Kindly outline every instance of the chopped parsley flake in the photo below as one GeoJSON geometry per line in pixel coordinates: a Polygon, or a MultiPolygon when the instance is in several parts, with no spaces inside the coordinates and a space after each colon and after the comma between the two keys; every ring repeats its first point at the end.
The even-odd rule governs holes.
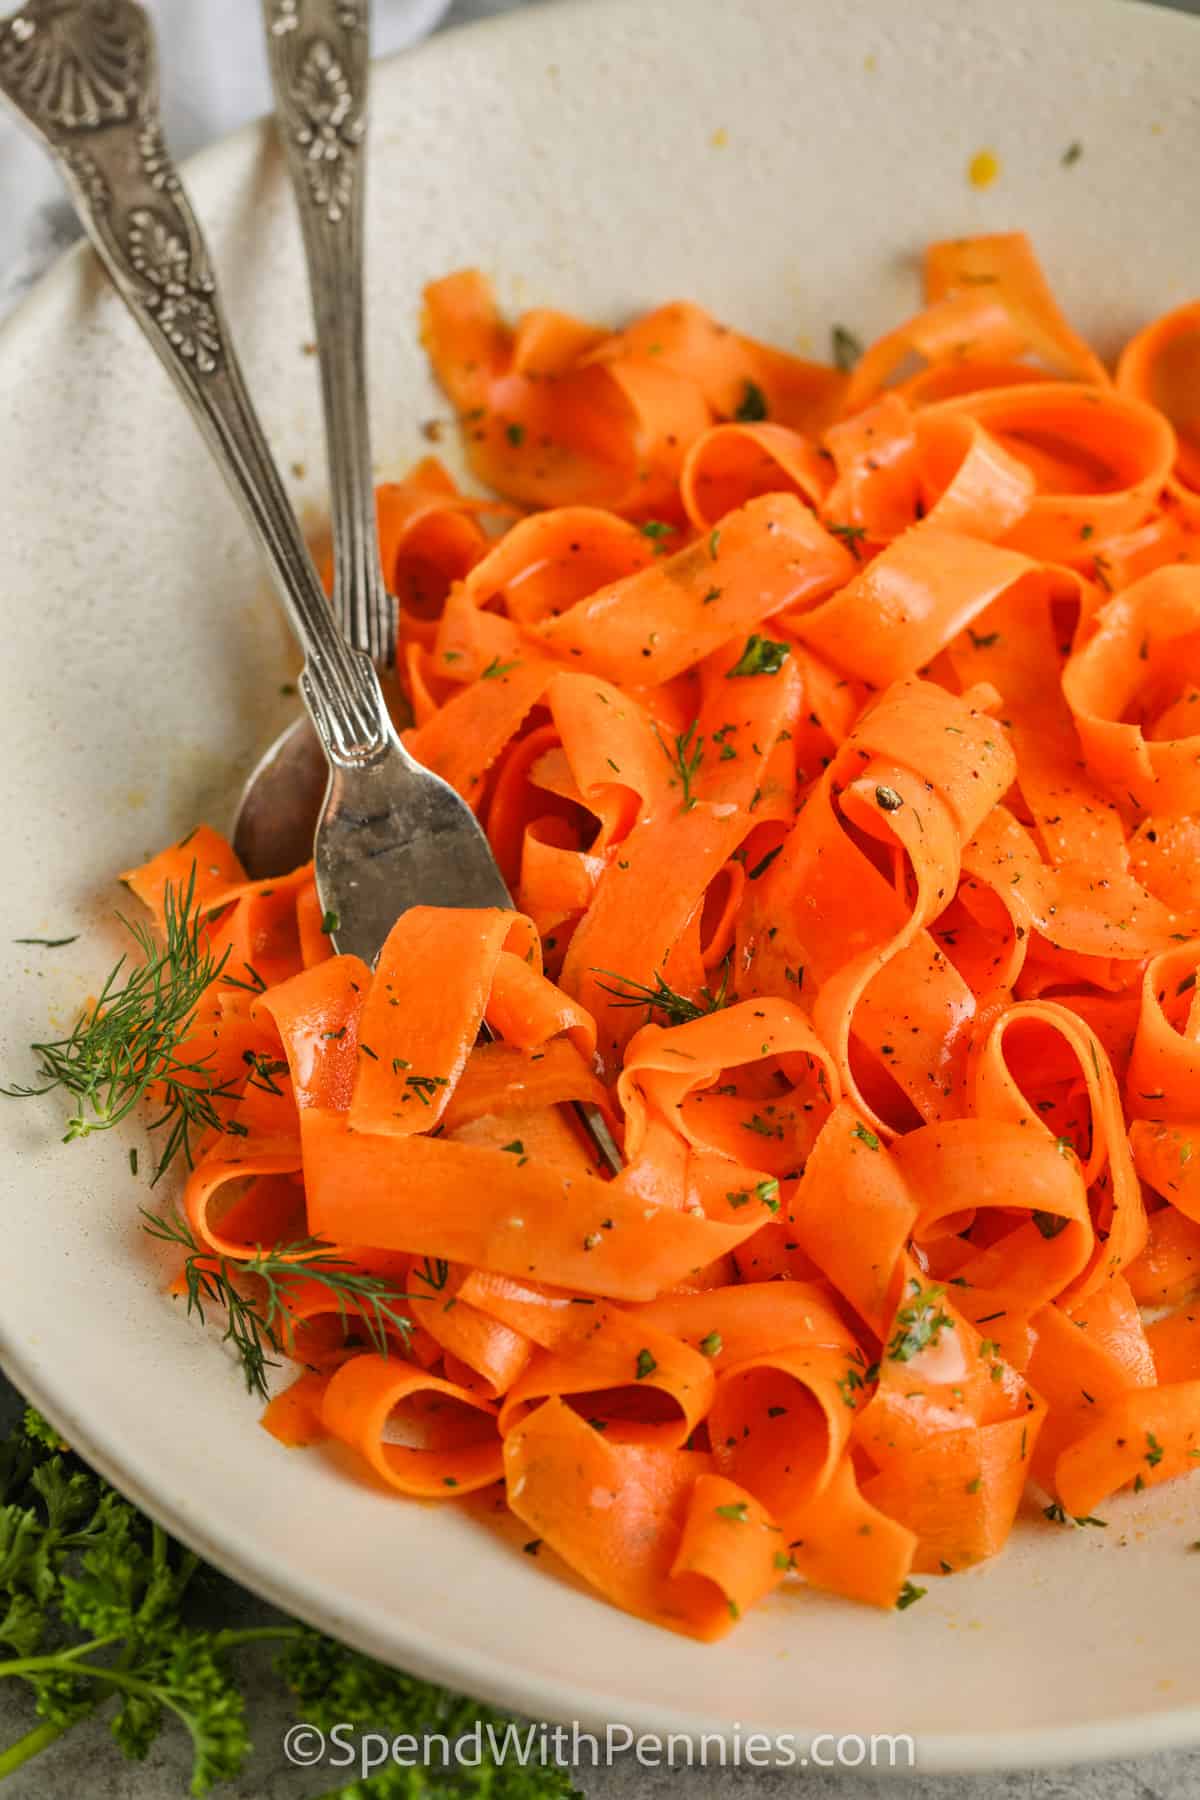
{"type": "Polygon", "coordinates": [[[752,380],[747,379],[744,384],[743,396],[734,414],[734,418],[740,422],[759,422],[768,418],[768,407],[765,395],[761,387],[752,380]]]}
{"type": "Polygon", "coordinates": [[[778,673],[791,651],[787,643],[774,641],[753,633],[748,639],[738,660],[727,673],[727,679],[778,673]]]}
{"type": "Polygon", "coordinates": [[[924,1350],[936,1346],[942,1330],[954,1328],[954,1322],[940,1305],[945,1289],[936,1284],[924,1289],[916,1279],[911,1279],[912,1299],[897,1311],[895,1329],[887,1349],[888,1359],[906,1363],[924,1350]]]}
{"type": "Polygon", "coordinates": [[[863,346],[858,337],[843,325],[834,323],[831,333],[832,356],[835,367],[843,373],[848,373],[853,369],[863,354],[863,346]]]}
{"type": "Polygon", "coordinates": [[[861,559],[860,547],[866,536],[866,527],[842,522],[826,521],[826,529],[834,536],[842,541],[857,561],[861,559]]]}

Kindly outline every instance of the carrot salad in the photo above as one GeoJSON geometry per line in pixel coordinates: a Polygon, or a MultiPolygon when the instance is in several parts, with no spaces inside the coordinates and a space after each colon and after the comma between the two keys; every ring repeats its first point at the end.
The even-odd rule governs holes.
{"type": "Polygon", "coordinates": [[[416,908],[398,919],[375,969],[334,952],[308,867],[280,881],[248,882],[225,841],[205,827],[124,879],[157,920],[186,882],[222,976],[204,990],[190,1038],[222,1095],[221,1119],[200,1141],[182,1204],[196,1265],[260,1280],[264,1247],[286,1264],[286,1346],[304,1372],[270,1402],[264,1424],[290,1446],[338,1439],[387,1490],[449,1505],[479,1494],[514,1515],[542,1567],[564,1564],[616,1606],[678,1632],[716,1640],[777,1586],[804,1584],[889,1609],[1001,1550],[1023,1507],[1043,1530],[1095,1525],[1115,1490],[1148,1488],[1200,1467],[1200,819],[1200,302],[1157,320],[1108,369],[1064,319],[1024,237],[935,243],[925,255],[925,307],[863,351],[839,329],[837,367],[809,362],[736,334],[690,303],[670,303],[615,333],[548,310],[506,322],[480,273],[459,272],[428,288],[424,342],[488,501],[465,494],[432,458],[377,495],[387,577],[400,602],[397,709],[411,749],[477,810],[515,900],[512,912],[416,908]],[[578,1127],[570,1101],[602,1109],[626,1160],[611,1179],[578,1127]],[[361,1274],[361,1290],[330,1290],[329,1266],[361,1274]]]}

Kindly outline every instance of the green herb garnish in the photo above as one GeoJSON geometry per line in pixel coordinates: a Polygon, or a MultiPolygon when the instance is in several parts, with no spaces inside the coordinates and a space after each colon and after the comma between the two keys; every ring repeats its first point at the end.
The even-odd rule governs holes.
{"type": "Polygon", "coordinates": [[[936,1345],[943,1330],[954,1329],[954,1322],[940,1305],[945,1290],[940,1284],[923,1288],[918,1280],[912,1278],[909,1284],[913,1299],[897,1311],[895,1331],[887,1347],[888,1359],[906,1363],[924,1350],[936,1345]]]}
{"type": "Polygon", "coordinates": [[[674,737],[673,746],[669,748],[655,722],[653,726],[655,735],[674,771],[672,783],[681,787],[681,811],[688,812],[696,806],[697,799],[692,790],[703,760],[704,739],[697,736],[698,722],[696,718],[685,732],[674,737]]]}
{"type": "MultiPolygon", "coordinates": [[[[188,1732],[192,1753],[191,1794],[200,1797],[240,1774],[252,1744],[236,1661],[245,1647],[274,1646],[277,1673],[289,1694],[295,1718],[328,1734],[337,1726],[357,1740],[374,1731],[391,1740],[443,1732],[451,1743],[479,1731],[484,1745],[482,1766],[419,1775],[421,1794],[461,1800],[487,1792],[502,1800],[571,1800],[574,1792],[568,1772],[534,1754],[497,1765],[493,1744],[515,1729],[519,1748],[538,1727],[513,1725],[501,1714],[376,1662],[278,1614],[241,1629],[222,1625],[223,1581],[85,1466],[48,1422],[29,1409],[22,1426],[0,1445],[0,1507],[6,1549],[0,1563],[0,1680],[23,1683],[37,1716],[25,1733],[0,1751],[0,1783],[34,1761],[38,1754],[90,1718],[105,1718],[116,1746],[130,1759],[142,1760],[171,1720],[188,1732]]],[[[370,1793],[387,1800],[401,1792],[389,1772],[366,1783],[337,1784],[326,1800],[370,1793]]],[[[85,1783],[89,1790],[127,1785],[97,1765],[85,1783]]]]}
{"type": "Polygon", "coordinates": [[[761,387],[752,380],[747,379],[744,384],[743,396],[734,414],[735,421],[744,422],[758,422],[768,418],[768,407],[765,395],[761,387]]]}
{"type": "Polygon", "coordinates": [[[787,643],[773,641],[753,633],[748,639],[740,656],[732,668],[727,671],[727,678],[749,677],[775,674],[781,669],[790,652],[790,647],[787,643]]]}
{"type": "Polygon", "coordinates": [[[841,522],[826,521],[826,529],[834,536],[843,542],[857,561],[861,560],[861,546],[867,535],[865,527],[841,522]]]}
{"type": "Polygon", "coordinates": [[[448,1078],[437,1076],[418,1075],[406,1075],[405,1088],[415,1094],[424,1106],[429,1107],[438,1090],[449,1085],[448,1078]]]}
{"type": "Polygon", "coordinates": [[[39,1066],[40,1084],[0,1089],[9,1097],[31,1097],[61,1090],[73,1101],[63,1141],[70,1142],[116,1126],[152,1092],[162,1109],[149,1123],[150,1131],[164,1133],[153,1180],[157,1182],[181,1152],[189,1168],[197,1136],[229,1128],[218,1103],[237,1101],[237,1086],[216,1080],[209,1050],[195,1051],[189,1043],[201,998],[224,973],[229,952],[215,958],[208,944],[202,910],[195,901],[195,864],[187,880],[178,887],[168,883],[163,893],[163,942],[157,942],[148,926],[117,916],[141,955],[138,963],[122,955],[67,1037],[31,1046],[39,1066]]]}
{"type": "Polygon", "coordinates": [[[279,1354],[292,1355],[295,1345],[295,1327],[289,1303],[299,1289],[315,1282],[327,1290],[345,1328],[360,1322],[377,1353],[388,1354],[390,1328],[406,1343],[412,1330],[410,1318],[396,1311],[395,1302],[406,1297],[384,1280],[359,1271],[316,1239],[257,1250],[250,1259],[235,1261],[214,1255],[198,1246],[188,1224],[177,1215],[159,1215],[142,1210],[144,1228],[150,1236],[186,1251],[183,1270],[188,1314],[206,1323],[205,1305],[223,1307],[227,1318],[223,1341],[231,1344],[240,1360],[248,1391],[269,1399],[266,1372],[279,1354]]]}
{"type": "Polygon", "coordinates": [[[857,336],[841,324],[834,324],[831,332],[832,356],[835,367],[845,373],[849,373],[855,366],[863,354],[863,345],[857,336]]]}
{"type": "Polygon", "coordinates": [[[1049,1521],[1060,1524],[1070,1523],[1077,1528],[1092,1527],[1106,1529],[1108,1522],[1096,1516],[1069,1516],[1059,1502],[1054,1502],[1043,1508],[1043,1514],[1049,1521]]]}
{"type": "Polygon", "coordinates": [[[640,533],[652,541],[656,555],[662,555],[666,548],[666,540],[677,532],[677,527],[669,522],[657,520],[647,520],[639,526],[640,533]]]}
{"type": "Polygon", "coordinates": [[[667,982],[661,972],[656,972],[652,984],[645,984],[603,968],[593,969],[594,974],[611,976],[611,982],[598,982],[597,986],[610,997],[615,1006],[645,1008],[648,1013],[658,1012],[663,1014],[671,1025],[683,1024],[708,1015],[728,1005],[729,960],[725,959],[720,987],[714,992],[707,987],[703,988],[698,1002],[674,990],[667,982]]]}

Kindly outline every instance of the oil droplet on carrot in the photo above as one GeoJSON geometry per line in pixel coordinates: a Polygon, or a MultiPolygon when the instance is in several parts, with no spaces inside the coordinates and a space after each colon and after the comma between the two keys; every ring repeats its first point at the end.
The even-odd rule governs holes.
{"type": "Polygon", "coordinates": [[[996,154],[988,148],[975,153],[968,166],[968,178],[972,186],[978,189],[985,189],[994,182],[1000,173],[1000,161],[996,154]]]}

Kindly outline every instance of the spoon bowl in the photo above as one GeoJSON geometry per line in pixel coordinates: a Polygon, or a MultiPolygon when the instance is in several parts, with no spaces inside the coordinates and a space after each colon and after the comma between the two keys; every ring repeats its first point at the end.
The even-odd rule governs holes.
{"type": "Polygon", "coordinates": [[[316,828],[330,784],[327,756],[307,716],[301,716],[282,732],[257,763],[246,782],[238,804],[232,836],[234,851],[251,879],[279,878],[305,863],[312,854],[316,828]]]}

